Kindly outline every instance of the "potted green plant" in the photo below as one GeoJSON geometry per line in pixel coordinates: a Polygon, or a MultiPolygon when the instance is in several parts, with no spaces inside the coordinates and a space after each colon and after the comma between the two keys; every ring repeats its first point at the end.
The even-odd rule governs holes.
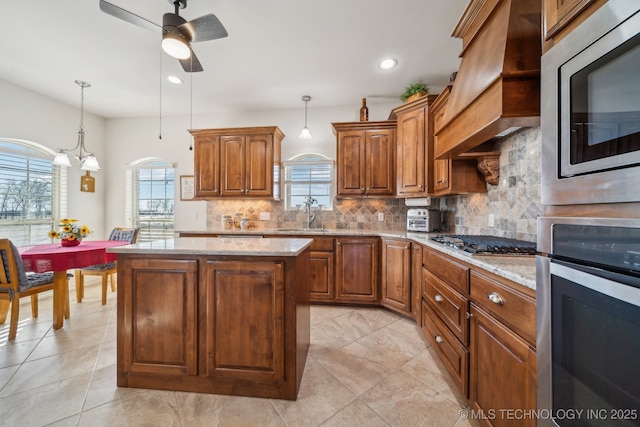
{"type": "Polygon", "coordinates": [[[405,92],[399,98],[404,102],[410,102],[423,96],[427,95],[429,91],[429,87],[421,80],[418,82],[410,85],[405,88],[405,92]]]}

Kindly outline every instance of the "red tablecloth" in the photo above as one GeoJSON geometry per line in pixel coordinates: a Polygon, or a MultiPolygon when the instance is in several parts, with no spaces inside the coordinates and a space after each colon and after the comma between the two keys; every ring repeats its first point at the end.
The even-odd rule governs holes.
{"type": "Polygon", "coordinates": [[[40,273],[50,271],[62,271],[115,261],[118,255],[114,253],[108,253],[104,250],[109,247],[126,245],[130,243],[123,241],[115,241],[111,240],[103,241],[91,241],[83,240],[80,245],[73,247],[64,247],[59,243],[39,245],[21,249],[21,256],[23,260],[26,271],[40,273]]]}

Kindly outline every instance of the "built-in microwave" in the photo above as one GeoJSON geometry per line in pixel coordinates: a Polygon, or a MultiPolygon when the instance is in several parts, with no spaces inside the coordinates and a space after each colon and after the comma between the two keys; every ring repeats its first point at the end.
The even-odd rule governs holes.
{"type": "Polygon", "coordinates": [[[640,173],[640,0],[610,0],[543,55],[541,63],[541,96],[542,166],[542,205],[571,205],[601,203],[640,202],[638,187],[640,173]]]}

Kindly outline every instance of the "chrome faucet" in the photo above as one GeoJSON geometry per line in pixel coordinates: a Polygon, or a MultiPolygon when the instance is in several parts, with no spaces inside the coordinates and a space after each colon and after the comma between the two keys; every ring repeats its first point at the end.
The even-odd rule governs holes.
{"type": "Polygon", "coordinates": [[[318,201],[314,198],[310,196],[306,196],[305,199],[304,205],[304,209],[307,215],[307,224],[306,228],[310,228],[311,227],[311,223],[315,220],[316,216],[315,215],[311,215],[311,208],[313,205],[318,203],[318,201]]]}

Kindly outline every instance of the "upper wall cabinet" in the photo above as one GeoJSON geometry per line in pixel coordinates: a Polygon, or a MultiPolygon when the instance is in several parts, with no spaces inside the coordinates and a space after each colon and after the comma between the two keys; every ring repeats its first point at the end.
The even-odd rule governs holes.
{"type": "Polygon", "coordinates": [[[380,121],[378,122],[360,122],[332,123],[333,131],[337,138],[337,197],[366,197],[393,196],[395,191],[395,143],[396,121],[380,121]]]}
{"type": "MultiPolygon", "coordinates": [[[[472,159],[434,159],[431,156],[431,179],[433,183],[432,195],[437,196],[448,196],[462,193],[481,192],[487,192],[486,184],[481,174],[479,173],[476,160],[472,159]]],[[[436,135],[442,126],[444,114],[451,90],[451,84],[440,93],[430,106],[429,113],[429,121],[433,123],[433,131],[436,135]]],[[[433,144],[437,143],[438,135],[431,138],[433,144]]]]}
{"type": "Polygon", "coordinates": [[[279,173],[281,158],[281,142],[285,135],[276,127],[252,127],[248,128],[205,129],[189,131],[194,135],[194,162],[195,196],[199,198],[214,198],[218,197],[237,198],[268,198],[279,199],[279,173]]]}
{"type": "Polygon", "coordinates": [[[547,51],[557,42],[583,21],[601,6],[607,2],[607,0],[543,0],[543,26],[544,36],[543,51],[547,51]]]}
{"type": "Polygon", "coordinates": [[[433,124],[429,117],[428,111],[430,105],[437,96],[432,95],[423,97],[418,100],[405,104],[392,110],[389,118],[397,120],[396,151],[396,191],[398,196],[408,198],[425,196],[433,191],[432,169],[433,159],[433,124]]]}
{"type": "Polygon", "coordinates": [[[463,39],[462,59],[443,118],[443,123],[438,133],[434,151],[435,158],[453,158],[462,153],[467,152],[493,138],[503,136],[512,130],[528,126],[538,126],[540,112],[541,0],[471,0],[452,36],[463,39]]]}

